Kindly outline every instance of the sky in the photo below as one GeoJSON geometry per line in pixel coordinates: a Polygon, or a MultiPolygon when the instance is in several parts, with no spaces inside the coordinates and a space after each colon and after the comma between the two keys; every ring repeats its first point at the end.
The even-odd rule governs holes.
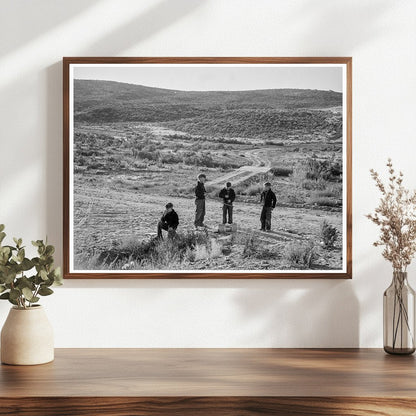
{"type": "Polygon", "coordinates": [[[343,67],[339,65],[275,65],[205,65],[185,65],[125,64],[112,65],[102,64],[85,64],[81,65],[72,65],[74,79],[83,79],[107,80],[168,89],[191,91],[232,91],[262,89],[294,88],[305,89],[332,90],[340,93],[343,89],[343,67]]]}

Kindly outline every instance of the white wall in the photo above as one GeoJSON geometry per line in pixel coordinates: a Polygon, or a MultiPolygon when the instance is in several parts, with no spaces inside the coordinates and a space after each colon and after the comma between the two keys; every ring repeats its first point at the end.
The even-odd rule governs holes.
{"type": "MultiPolygon", "coordinates": [[[[114,0],[0,0],[0,222],[7,224],[7,231],[28,241],[48,235],[49,240],[57,245],[59,263],[62,256],[62,174],[61,57],[68,56],[353,56],[354,273],[352,281],[305,280],[247,281],[218,280],[120,281],[69,281],[44,302],[56,331],[56,346],[64,347],[377,347],[382,345],[382,292],[389,283],[391,271],[372,244],[377,230],[363,216],[375,206],[377,195],[367,173],[370,166],[381,170],[388,155],[404,170],[409,187],[416,187],[415,163],[416,147],[414,124],[416,105],[416,2],[395,0],[205,0],[118,1],[114,0]]],[[[5,302],[0,305],[0,324],[5,320],[9,305],[5,302]]],[[[416,286],[414,267],[410,279],[416,286]]]]}

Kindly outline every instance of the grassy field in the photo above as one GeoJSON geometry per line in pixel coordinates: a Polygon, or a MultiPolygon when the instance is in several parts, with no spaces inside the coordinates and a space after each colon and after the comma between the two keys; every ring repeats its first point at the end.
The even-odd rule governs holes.
{"type": "MultiPolygon", "coordinates": [[[[222,102],[217,94],[204,102],[199,95],[187,97],[187,110],[177,115],[174,101],[166,109],[162,120],[154,120],[155,114],[150,110],[160,98],[165,104],[166,94],[160,96],[150,89],[145,101],[135,102],[125,111],[111,99],[108,104],[87,105],[82,99],[87,93],[79,94],[75,121],[74,146],[74,239],[75,269],[206,269],[255,270],[311,269],[338,270],[342,267],[342,142],[339,131],[342,123],[338,97],[323,94],[319,108],[306,108],[275,108],[256,106],[256,97],[246,102],[258,109],[234,107],[230,98],[222,102]],[[237,194],[234,211],[238,232],[231,236],[214,232],[222,219],[221,203],[217,196],[226,180],[230,180],[237,194]],[[207,211],[206,222],[210,230],[204,236],[196,235],[193,229],[194,205],[193,187],[200,172],[207,174],[207,211]],[[159,243],[154,240],[157,223],[167,202],[173,202],[180,217],[177,241],[159,243]],[[260,195],[262,184],[266,180],[271,181],[279,203],[273,214],[272,233],[259,233],[260,195]],[[338,237],[333,245],[327,247],[321,229],[324,222],[333,227],[338,237]],[[145,112],[136,121],[132,108],[145,112]],[[112,111],[115,115],[104,121],[100,117],[112,111]]],[[[305,103],[310,95],[305,93],[305,103]]]]}

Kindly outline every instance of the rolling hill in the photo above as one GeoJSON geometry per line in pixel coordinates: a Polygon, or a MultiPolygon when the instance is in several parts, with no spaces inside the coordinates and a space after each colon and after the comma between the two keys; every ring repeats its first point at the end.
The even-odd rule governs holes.
{"type": "Polygon", "coordinates": [[[321,131],[332,137],[339,137],[342,130],[341,114],[328,110],[342,105],[342,94],[334,91],[295,89],[279,89],[236,91],[182,91],[157,88],[111,81],[91,80],[74,80],[74,114],[75,122],[87,122],[95,124],[121,122],[133,122],[160,123],[168,127],[195,134],[217,134],[229,136],[266,137],[275,131],[321,131]]]}

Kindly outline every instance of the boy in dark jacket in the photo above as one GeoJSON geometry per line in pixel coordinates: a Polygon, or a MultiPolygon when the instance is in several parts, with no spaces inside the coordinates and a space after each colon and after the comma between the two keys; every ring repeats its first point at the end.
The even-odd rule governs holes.
{"type": "Polygon", "coordinates": [[[220,191],[219,196],[223,201],[223,224],[227,224],[227,215],[228,217],[228,223],[231,224],[233,223],[233,203],[235,199],[235,192],[231,187],[231,183],[227,182],[225,187],[220,191]]]}
{"type": "Polygon", "coordinates": [[[261,231],[271,231],[271,221],[272,211],[275,207],[277,202],[275,193],[271,189],[271,183],[267,181],[264,185],[264,189],[261,195],[260,201],[263,205],[260,218],[261,224],[261,231]]]}
{"type": "Polygon", "coordinates": [[[195,215],[195,219],[194,223],[195,227],[204,227],[205,207],[205,196],[206,192],[204,184],[206,180],[206,174],[199,174],[197,178],[198,180],[197,184],[195,188],[195,198],[196,196],[195,202],[196,208],[195,215]]]}
{"type": "Polygon", "coordinates": [[[179,219],[177,214],[173,208],[173,203],[169,203],[164,207],[166,208],[159,222],[158,221],[157,232],[158,238],[163,239],[162,230],[168,231],[168,237],[173,237],[179,224],[179,219]]]}

